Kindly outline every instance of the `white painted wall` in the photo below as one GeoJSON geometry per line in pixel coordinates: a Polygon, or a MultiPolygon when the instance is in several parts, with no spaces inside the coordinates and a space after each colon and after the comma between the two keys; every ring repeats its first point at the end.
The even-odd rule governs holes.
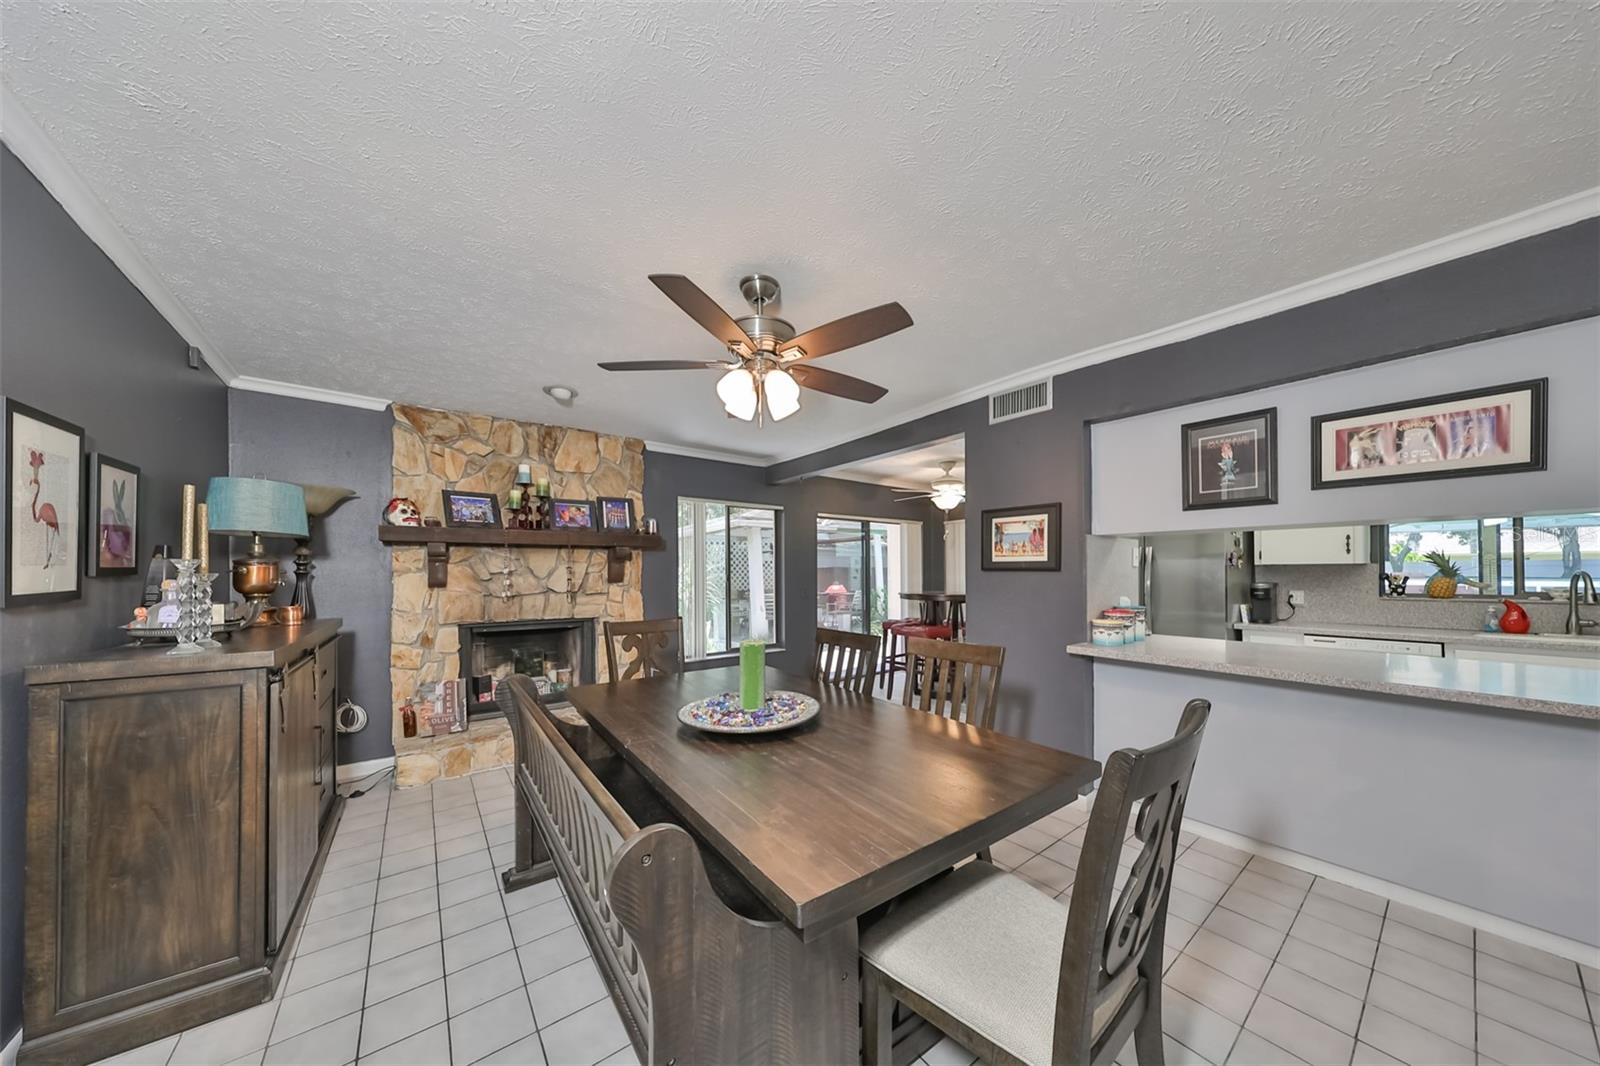
{"type": "Polygon", "coordinates": [[[1212,701],[1212,711],[1191,787],[1186,815],[1202,822],[1591,945],[1600,946],[1600,912],[1595,890],[1600,881],[1600,722],[1485,709],[1098,661],[1095,665],[1095,758],[1102,760],[1119,747],[1144,747],[1170,737],[1185,701],[1198,696],[1212,701]]]}
{"type": "Polygon", "coordinates": [[[1092,426],[1093,533],[1121,535],[1163,531],[1290,526],[1600,509],[1600,320],[1592,318],[1216,400],[1092,426]],[[1549,461],[1547,471],[1313,491],[1310,487],[1310,419],[1315,415],[1545,376],[1549,377],[1549,461]],[[1266,506],[1190,511],[1182,510],[1180,428],[1184,423],[1272,406],[1278,407],[1279,504],[1266,506]]]}

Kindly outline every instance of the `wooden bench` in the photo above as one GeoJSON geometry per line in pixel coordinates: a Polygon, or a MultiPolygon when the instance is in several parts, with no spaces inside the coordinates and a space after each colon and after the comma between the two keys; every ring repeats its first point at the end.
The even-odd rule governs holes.
{"type": "Polygon", "coordinates": [[[693,837],[645,782],[573,710],[545,707],[529,678],[517,676],[500,685],[498,699],[511,724],[516,746],[516,865],[502,874],[508,892],[553,877],[559,878],[642,1064],[847,1062],[858,1059],[859,1023],[854,1010],[826,1025],[815,1024],[823,1005],[837,1001],[837,982],[855,977],[857,963],[855,929],[848,923],[804,943],[796,931],[772,913],[742,879],[693,837]]]}

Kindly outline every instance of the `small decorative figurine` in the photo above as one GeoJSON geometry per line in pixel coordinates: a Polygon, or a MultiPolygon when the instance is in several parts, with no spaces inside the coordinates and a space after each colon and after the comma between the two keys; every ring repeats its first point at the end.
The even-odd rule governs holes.
{"type": "Polygon", "coordinates": [[[390,500],[383,511],[383,520],[387,525],[417,527],[423,524],[420,510],[414,502],[407,498],[395,497],[390,500]]]}

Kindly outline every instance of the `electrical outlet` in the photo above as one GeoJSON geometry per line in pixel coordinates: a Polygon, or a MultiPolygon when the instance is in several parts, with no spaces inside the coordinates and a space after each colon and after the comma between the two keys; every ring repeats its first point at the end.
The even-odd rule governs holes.
{"type": "Polygon", "coordinates": [[[1305,591],[1301,590],[1291,590],[1288,594],[1288,605],[1295,608],[1307,606],[1307,597],[1305,591]]]}

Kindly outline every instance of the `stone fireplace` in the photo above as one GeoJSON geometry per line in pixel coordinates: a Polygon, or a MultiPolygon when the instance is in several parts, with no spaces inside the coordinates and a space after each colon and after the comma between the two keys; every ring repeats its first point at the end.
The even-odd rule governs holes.
{"type": "MultiPolygon", "coordinates": [[[[505,719],[492,715],[473,716],[466,732],[437,737],[403,737],[399,707],[423,685],[463,675],[463,627],[563,619],[586,620],[587,668],[594,680],[606,680],[600,622],[642,619],[641,553],[627,561],[622,582],[608,583],[605,550],[481,546],[452,546],[446,588],[429,589],[423,547],[393,548],[390,673],[397,783],[403,787],[511,763],[514,748],[505,719]]],[[[410,498],[425,516],[443,521],[442,490],[493,493],[505,502],[520,463],[530,464],[534,479],[548,478],[553,495],[564,498],[629,497],[642,515],[643,441],[579,429],[520,422],[483,415],[395,405],[392,455],[393,495],[410,498]]]]}
{"type": "Polygon", "coordinates": [[[540,680],[556,698],[571,684],[592,683],[595,679],[593,652],[597,645],[595,619],[564,618],[495,623],[464,624],[459,627],[461,676],[468,684],[470,716],[497,717],[503,713],[492,697],[493,685],[518,672],[540,680]]]}

